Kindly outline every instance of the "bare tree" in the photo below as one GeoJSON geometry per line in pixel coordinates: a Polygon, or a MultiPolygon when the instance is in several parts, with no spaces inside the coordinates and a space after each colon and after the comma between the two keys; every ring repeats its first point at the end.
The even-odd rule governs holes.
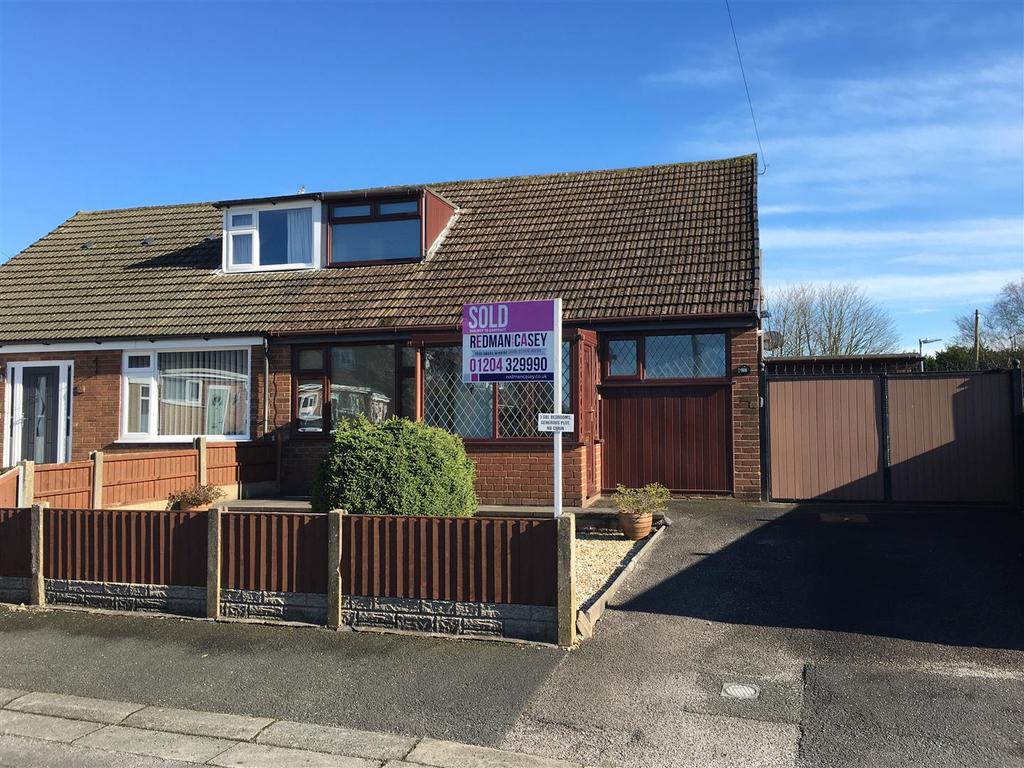
{"type": "MultiPolygon", "coordinates": [[[[1020,280],[1007,283],[1002,287],[992,305],[981,313],[980,341],[983,348],[996,351],[1018,350],[1024,347],[1024,277],[1020,280]]],[[[955,339],[957,343],[967,346],[974,346],[974,315],[970,314],[956,317],[957,333],[955,339]]]]}
{"type": "Polygon", "coordinates": [[[882,353],[895,351],[899,340],[894,321],[886,309],[866,295],[862,289],[854,283],[833,283],[821,284],[802,283],[787,285],[773,291],[768,298],[769,319],[767,329],[781,333],[781,346],[767,353],[777,356],[840,355],[882,353]]]}

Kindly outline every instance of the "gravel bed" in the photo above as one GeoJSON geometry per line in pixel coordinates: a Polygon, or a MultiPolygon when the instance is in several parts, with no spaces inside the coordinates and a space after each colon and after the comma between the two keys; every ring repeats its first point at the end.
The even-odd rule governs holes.
{"type": "Polygon", "coordinates": [[[584,608],[619,572],[625,564],[643,545],[645,541],[635,542],[626,539],[620,531],[578,531],[576,539],[576,588],[579,607],[584,608]]]}

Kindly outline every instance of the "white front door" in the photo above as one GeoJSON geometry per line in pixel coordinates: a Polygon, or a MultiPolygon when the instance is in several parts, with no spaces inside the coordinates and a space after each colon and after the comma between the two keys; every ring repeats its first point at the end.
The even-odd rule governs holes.
{"type": "Polygon", "coordinates": [[[59,463],[70,461],[71,439],[71,391],[73,375],[71,361],[42,361],[38,362],[12,363],[8,365],[8,392],[5,410],[7,415],[4,449],[4,465],[12,465],[22,460],[31,460],[37,463],[59,463]]]}

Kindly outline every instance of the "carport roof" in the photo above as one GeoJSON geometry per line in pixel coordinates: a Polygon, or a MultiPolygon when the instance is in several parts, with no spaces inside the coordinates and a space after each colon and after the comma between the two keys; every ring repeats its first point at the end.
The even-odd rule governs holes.
{"type": "Polygon", "coordinates": [[[304,195],[310,198],[382,193],[399,189],[429,189],[455,205],[458,212],[440,246],[421,262],[318,270],[225,274],[221,268],[222,213],[215,202],[80,212],[0,267],[0,343],[42,341],[233,334],[282,334],[431,326],[456,327],[463,302],[563,297],[566,321],[661,319],[755,314],[758,307],[759,278],[756,206],[756,157],[635,168],[488,179],[304,195]]]}

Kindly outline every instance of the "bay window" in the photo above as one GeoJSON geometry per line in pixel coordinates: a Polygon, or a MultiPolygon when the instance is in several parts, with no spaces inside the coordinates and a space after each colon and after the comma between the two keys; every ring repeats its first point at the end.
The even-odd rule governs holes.
{"type": "MultiPolygon", "coordinates": [[[[466,383],[462,381],[462,345],[416,347],[392,344],[355,343],[294,350],[294,429],[297,437],[327,436],[341,419],[363,416],[375,424],[396,416],[427,423],[468,439],[488,440],[550,437],[536,430],[538,413],[552,410],[552,382],[466,383]]],[[[572,412],[571,342],[562,343],[563,394],[562,412],[572,412]]]]}
{"type": "Polygon", "coordinates": [[[250,355],[248,349],[192,350],[158,351],[142,354],[125,352],[123,368],[122,404],[122,439],[169,442],[203,436],[230,439],[248,439],[250,401],[249,397],[250,355]]]}
{"type": "Polygon", "coordinates": [[[294,360],[296,372],[295,429],[299,435],[311,436],[328,434],[341,419],[363,416],[372,422],[379,423],[394,416],[415,417],[415,350],[390,344],[347,344],[324,347],[296,349],[294,360]]]}

